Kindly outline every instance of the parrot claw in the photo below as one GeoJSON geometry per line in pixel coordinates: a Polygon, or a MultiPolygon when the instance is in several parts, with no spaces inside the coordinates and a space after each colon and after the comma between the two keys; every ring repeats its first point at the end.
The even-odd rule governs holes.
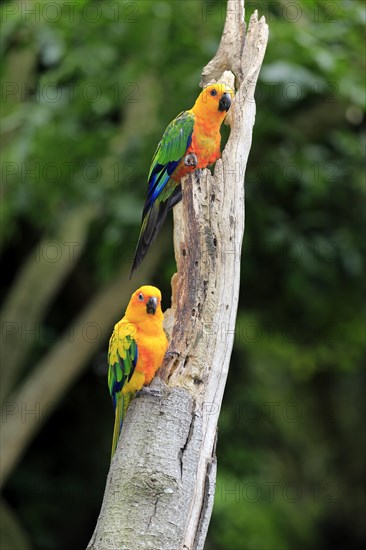
{"type": "Polygon", "coordinates": [[[195,170],[195,172],[196,182],[199,183],[200,179],[201,179],[203,170],[202,169],[199,169],[195,170]]]}
{"type": "Polygon", "coordinates": [[[170,350],[165,353],[165,357],[163,358],[168,359],[174,358],[174,356],[179,356],[180,354],[179,352],[172,350],[170,350]]]}
{"type": "Polygon", "coordinates": [[[197,166],[198,162],[197,156],[193,153],[187,154],[184,160],[184,164],[187,166],[193,166],[193,167],[197,166]]]}
{"type": "Polygon", "coordinates": [[[161,398],[163,397],[163,393],[161,389],[148,387],[147,386],[143,386],[141,390],[138,391],[136,396],[139,397],[143,395],[149,395],[155,397],[161,398]]]}

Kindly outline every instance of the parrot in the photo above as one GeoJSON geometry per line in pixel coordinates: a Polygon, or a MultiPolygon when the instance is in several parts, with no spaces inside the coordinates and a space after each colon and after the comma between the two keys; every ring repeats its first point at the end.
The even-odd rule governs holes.
{"type": "Polygon", "coordinates": [[[159,289],[153,286],[145,285],[136,290],[132,295],[123,318],[115,324],[109,343],[108,356],[108,385],[115,413],[115,419],[112,446],[112,458],[116,449],[123,422],[128,406],[135,395],[144,385],[148,385],[161,365],[168,346],[168,342],[163,327],[164,316],[161,307],[161,293],[159,289]]]}
{"type": "Polygon", "coordinates": [[[192,108],[180,113],[167,127],[153,157],[148,176],[148,187],[146,199],[143,209],[140,232],[131,271],[130,278],[135,270],[145,257],[151,244],[156,238],[165,220],[168,213],[182,198],[182,193],[180,181],[182,177],[195,171],[198,175],[202,169],[214,163],[221,155],[220,146],[221,140],[220,127],[231,105],[234,91],[223,83],[215,83],[204,87],[192,108]]]}

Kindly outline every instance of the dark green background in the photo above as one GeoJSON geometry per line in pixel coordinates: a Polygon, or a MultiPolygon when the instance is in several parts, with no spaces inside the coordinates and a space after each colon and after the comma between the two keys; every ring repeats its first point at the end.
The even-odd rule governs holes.
{"type": "MultiPolygon", "coordinates": [[[[246,223],[242,263],[241,291],[234,350],[219,424],[217,493],[206,545],[209,550],[262,550],[359,549],[365,541],[364,458],[364,349],[362,275],[364,173],[362,161],[365,137],[362,127],[365,103],[364,84],[364,3],[356,1],[279,1],[247,3],[247,19],[256,6],[265,15],[270,27],[270,38],[256,94],[257,117],[246,177],[246,223]]],[[[200,72],[217,50],[225,17],[225,2],[177,1],[117,1],[90,2],[81,0],[59,11],[49,2],[33,2],[39,15],[26,14],[27,3],[3,3],[2,76],[9,83],[13,75],[26,73],[29,83],[19,99],[3,88],[3,162],[15,162],[18,167],[38,165],[38,177],[18,172],[3,179],[2,242],[4,297],[23,261],[44,234],[52,235],[66,215],[89,203],[98,203],[99,211],[88,233],[87,247],[43,319],[43,328],[55,337],[35,344],[24,368],[29,372],[70,321],[114,275],[122,262],[128,263],[137,238],[150,161],[164,128],[179,111],[191,107],[199,91],[200,72]],[[49,162],[57,165],[56,177],[41,171],[49,162]],[[78,168],[70,177],[66,162],[78,168]],[[104,169],[94,174],[90,162],[104,169]]],[[[92,533],[101,503],[109,461],[113,414],[106,383],[106,340],[94,360],[67,394],[34,441],[6,485],[4,495],[28,534],[33,549],[48,550],[85,547],[92,533]]],[[[169,307],[170,279],[175,267],[171,243],[151,281],[162,289],[165,307],[169,307]]],[[[164,227],[170,241],[171,221],[164,227]]],[[[159,248],[159,239],[150,253],[159,248]]]]}

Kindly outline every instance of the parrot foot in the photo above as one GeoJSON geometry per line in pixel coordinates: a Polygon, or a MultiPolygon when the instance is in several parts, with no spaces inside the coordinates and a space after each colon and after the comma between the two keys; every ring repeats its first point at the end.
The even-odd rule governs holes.
{"type": "Polygon", "coordinates": [[[187,166],[193,166],[193,167],[197,166],[198,162],[197,156],[193,153],[187,154],[184,160],[184,164],[187,166]]]}
{"type": "Polygon", "coordinates": [[[155,397],[161,398],[163,397],[163,393],[161,389],[148,387],[149,386],[144,386],[141,388],[142,389],[138,391],[136,396],[139,397],[143,395],[149,395],[155,397]]]}
{"type": "Polygon", "coordinates": [[[180,354],[179,352],[172,350],[166,351],[164,359],[171,359],[175,357],[173,356],[179,356],[180,354]]]}
{"type": "Polygon", "coordinates": [[[202,169],[199,169],[195,170],[196,183],[200,183],[199,182],[202,176],[203,171],[202,169]]]}

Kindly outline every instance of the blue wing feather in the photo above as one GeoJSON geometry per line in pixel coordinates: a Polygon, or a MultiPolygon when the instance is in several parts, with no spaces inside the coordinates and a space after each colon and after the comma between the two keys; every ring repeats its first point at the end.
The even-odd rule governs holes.
{"type": "Polygon", "coordinates": [[[155,153],[150,170],[148,181],[148,192],[145,204],[144,211],[149,209],[162,192],[174,171],[183,157],[187,149],[191,144],[195,118],[193,114],[186,111],[184,111],[173,120],[167,127],[155,153]]]}
{"type": "MultiPolygon", "coordinates": [[[[171,175],[179,164],[180,160],[170,162],[165,165],[157,165],[155,173],[151,177],[149,184],[149,188],[147,198],[144,207],[143,215],[145,215],[147,211],[149,211],[155,201],[159,196],[165,187],[170,178],[171,175]]],[[[186,148],[189,146],[188,144],[186,148]]]]}

